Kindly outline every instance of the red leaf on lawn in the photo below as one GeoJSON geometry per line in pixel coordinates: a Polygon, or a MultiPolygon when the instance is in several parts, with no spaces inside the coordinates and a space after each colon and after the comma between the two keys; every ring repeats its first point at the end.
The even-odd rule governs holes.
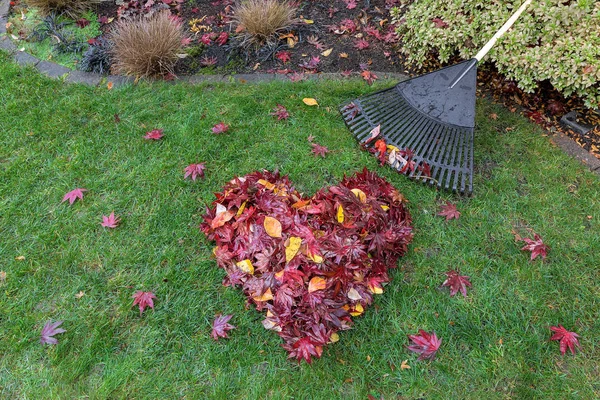
{"type": "Polygon", "coordinates": [[[437,338],[435,332],[428,333],[423,330],[419,330],[419,335],[408,335],[409,339],[414,343],[408,347],[408,349],[420,355],[418,360],[429,359],[433,359],[435,356],[438,349],[441,344],[442,340],[437,338]]]}
{"type": "Polygon", "coordinates": [[[448,221],[452,219],[457,219],[460,217],[461,213],[457,210],[456,205],[455,205],[448,201],[446,201],[446,205],[441,206],[441,211],[436,215],[446,217],[446,221],[448,221]]]}
{"type": "Polygon", "coordinates": [[[110,228],[116,228],[120,222],[119,218],[115,218],[114,212],[110,212],[112,213],[108,216],[102,216],[102,220],[101,224],[103,227],[110,228]]]}
{"type": "Polygon", "coordinates": [[[134,300],[132,307],[138,304],[140,312],[140,317],[147,306],[151,308],[154,309],[153,299],[157,299],[153,292],[148,292],[138,291],[131,297],[135,299],[134,300]]]}
{"type": "Polygon", "coordinates": [[[359,40],[355,41],[354,47],[359,50],[361,50],[369,48],[369,42],[363,39],[357,39],[359,40]]]}
{"type": "Polygon", "coordinates": [[[286,63],[290,61],[291,60],[291,56],[290,52],[286,51],[280,51],[275,54],[275,57],[284,63],[286,63]]]}
{"type": "Polygon", "coordinates": [[[324,158],[326,154],[330,152],[330,150],[326,147],[315,143],[311,143],[312,148],[312,152],[313,152],[315,156],[320,156],[324,158]]]}
{"type": "Polygon", "coordinates": [[[286,120],[290,117],[289,113],[286,108],[282,105],[278,104],[274,110],[270,115],[277,117],[278,121],[282,120],[286,120]]]}
{"type": "Polygon", "coordinates": [[[575,346],[580,347],[578,340],[579,335],[574,332],[567,331],[562,325],[558,325],[558,327],[552,325],[550,328],[551,331],[555,332],[549,340],[556,341],[560,341],[560,350],[562,355],[564,355],[568,347],[572,354],[575,354],[575,346]]]}
{"type": "Polygon", "coordinates": [[[232,318],[232,315],[223,316],[220,314],[218,314],[213,322],[211,335],[215,341],[219,339],[219,337],[224,338],[228,338],[227,331],[237,328],[227,322],[232,318]]]}
{"type": "Polygon", "coordinates": [[[450,289],[450,296],[453,296],[460,291],[465,298],[467,295],[467,286],[470,287],[472,286],[468,276],[461,276],[458,271],[451,270],[447,272],[446,271],[447,279],[443,282],[442,287],[448,286],[450,289]]]}
{"type": "Polygon", "coordinates": [[[82,200],[84,195],[83,196],[83,192],[87,191],[87,189],[81,188],[77,188],[65,194],[62,201],[60,202],[64,202],[68,200],[70,205],[71,205],[78,199],[82,200]]]}
{"type": "Polygon", "coordinates": [[[146,133],[146,134],[144,137],[144,139],[149,140],[159,140],[164,136],[163,131],[163,129],[154,129],[151,131],[146,133]]]}
{"type": "Polygon", "coordinates": [[[58,343],[57,339],[53,337],[54,335],[66,332],[67,331],[61,328],[57,328],[64,322],[62,321],[57,321],[53,323],[49,320],[44,326],[41,332],[41,336],[40,341],[41,344],[56,344],[58,343]]]}
{"type": "Polygon", "coordinates": [[[365,71],[361,72],[361,75],[366,82],[370,85],[372,85],[373,81],[378,79],[378,76],[372,72],[367,70],[363,70],[365,71]]]}
{"type": "Polygon", "coordinates": [[[227,132],[229,129],[229,125],[228,125],[223,122],[221,122],[213,126],[212,131],[215,134],[219,134],[227,132]]]}
{"type": "Polygon", "coordinates": [[[534,239],[524,238],[522,240],[527,243],[521,250],[531,251],[531,260],[534,260],[537,256],[541,256],[544,260],[547,255],[547,251],[550,250],[549,246],[545,245],[541,238],[538,234],[534,234],[534,239]]]}
{"type": "Polygon", "coordinates": [[[185,179],[191,176],[191,180],[195,181],[197,177],[204,178],[205,163],[200,163],[198,164],[191,164],[184,169],[185,175],[184,174],[184,179],[185,179]]]}

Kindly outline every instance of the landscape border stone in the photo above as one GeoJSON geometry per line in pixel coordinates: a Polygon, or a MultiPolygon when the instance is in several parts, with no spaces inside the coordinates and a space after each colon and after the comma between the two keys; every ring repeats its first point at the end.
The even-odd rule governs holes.
{"type": "MultiPolygon", "coordinates": [[[[50,61],[43,61],[23,51],[19,51],[17,47],[7,35],[6,30],[10,0],[0,0],[0,50],[8,51],[12,56],[15,62],[22,66],[32,65],[47,76],[54,79],[61,79],[69,83],[78,83],[94,87],[104,84],[112,83],[112,88],[136,83],[135,79],[124,76],[110,75],[106,76],[94,73],[72,70],[50,61]]],[[[185,82],[191,84],[236,82],[241,83],[253,83],[288,80],[289,78],[282,74],[272,74],[259,73],[255,74],[215,75],[194,75],[178,77],[174,82],[185,82]]],[[[574,140],[561,133],[551,134],[550,139],[566,153],[578,160],[592,171],[600,176],[600,160],[577,144],[574,140]]],[[[408,79],[407,75],[399,73],[387,72],[373,72],[381,79],[388,79],[400,81],[408,79]]],[[[307,80],[340,79],[340,73],[306,74],[307,80]]]]}

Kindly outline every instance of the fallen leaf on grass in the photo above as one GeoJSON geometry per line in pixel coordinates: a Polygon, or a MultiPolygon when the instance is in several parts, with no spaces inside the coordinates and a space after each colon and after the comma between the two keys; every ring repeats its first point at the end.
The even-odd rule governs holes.
{"type": "Polygon", "coordinates": [[[408,335],[409,339],[414,343],[408,347],[409,350],[418,354],[420,354],[418,360],[430,359],[430,360],[434,358],[438,349],[441,344],[442,340],[437,338],[435,332],[428,333],[423,330],[419,330],[419,335],[408,335]]]}
{"type": "Polygon", "coordinates": [[[80,299],[85,295],[85,292],[83,291],[79,291],[76,295],[75,293],[75,298],[80,299]]]}
{"type": "Polygon", "coordinates": [[[41,332],[41,336],[40,341],[41,344],[56,344],[58,343],[57,339],[52,336],[59,334],[66,332],[67,331],[61,328],[57,328],[64,322],[60,321],[53,322],[49,321],[44,326],[41,332]]]}
{"type": "Polygon", "coordinates": [[[542,239],[538,234],[534,234],[534,239],[524,238],[522,240],[527,243],[521,250],[524,251],[531,251],[531,260],[534,260],[537,256],[541,256],[544,260],[547,255],[547,251],[550,250],[549,246],[545,245],[542,239]]]}
{"type": "Polygon", "coordinates": [[[330,151],[327,147],[319,145],[320,144],[315,143],[311,143],[312,149],[313,154],[316,156],[320,156],[324,158],[326,154],[330,152],[330,151]]]}
{"type": "Polygon", "coordinates": [[[579,335],[574,332],[567,331],[562,325],[558,325],[558,327],[552,325],[550,328],[551,331],[555,332],[550,339],[552,341],[559,341],[560,345],[560,351],[563,356],[568,348],[574,356],[575,352],[575,347],[580,347],[578,340],[579,335]]]}
{"type": "Polygon", "coordinates": [[[273,112],[269,114],[277,118],[278,121],[284,120],[287,120],[290,116],[289,112],[287,110],[283,105],[277,104],[276,108],[274,108],[273,112]]]}
{"type": "Polygon", "coordinates": [[[108,216],[104,216],[103,214],[102,219],[101,226],[108,228],[116,228],[120,222],[119,218],[115,218],[114,212],[110,212],[112,213],[108,216]]]}
{"type": "Polygon", "coordinates": [[[87,189],[81,188],[77,188],[65,194],[62,201],[60,202],[64,202],[68,200],[70,205],[71,205],[78,199],[82,200],[84,195],[83,196],[83,192],[87,191],[87,189]]]}
{"type": "Polygon", "coordinates": [[[228,323],[232,316],[233,315],[229,315],[223,316],[220,314],[218,314],[213,322],[211,335],[215,341],[221,338],[228,338],[228,331],[236,328],[236,327],[228,323]]]}
{"type": "Polygon", "coordinates": [[[213,126],[212,131],[215,134],[219,134],[227,132],[229,129],[229,125],[228,125],[223,122],[221,122],[213,126]]]}
{"type": "Polygon", "coordinates": [[[405,361],[402,361],[400,368],[402,370],[408,369],[412,368],[408,365],[408,360],[403,360],[405,361]]]}
{"type": "Polygon", "coordinates": [[[146,307],[150,307],[150,308],[154,309],[153,299],[157,299],[154,293],[150,292],[137,291],[132,297],[134,300],[132,307],[138,305],[141,316],[146,307]]]}
{"type": "Polygon", "coordinates": [[[3,284],[6,280],[7,275],[5,271],[0,271],[0,283],[2,283],[3,284]]]}
{"type": "Polygon", "coordinates": [[[313,98],[303,98],[304,105],[305,104],[309,106],[318,106],[318,102],[313,98]]]}
{"type": "Polygon", "coordinates": [[[164,136],[163,131],[163,129],[154,129],[150,131],[145,134],[144,139],[149,140],[159,140],[164,136]]]}
{"type": "Polygon", "coordinates": [[[470,287],[472,286],[468,276],[461,276],[458,271],[451,270],[447,272],[446,271],[447,279],[443,282],[442,287],[446,286],[450,288],[450,295],[451,297],[460,291],[465,298],[467,295],[467,286],[470,287]]]}
{"type": "Polygon", "coordinates": [[[457,210],[456,205],[455,205],[448,201],[446,201],[446,205],[442,206],[440,212],[436,215],[446,217],[446,221],[448,221],[452,219],[457,219],[460,217],[461,213],[457,210]]]}
{"type": "Polygon", "coordinates": [[[185,174],[184,175],[184,179],[191,177],[192,180],[195,181],[197,177],[204,178],[205,163],[200,163],[198,164],[191,164],[187,166],[184,170],[185,174]]]}

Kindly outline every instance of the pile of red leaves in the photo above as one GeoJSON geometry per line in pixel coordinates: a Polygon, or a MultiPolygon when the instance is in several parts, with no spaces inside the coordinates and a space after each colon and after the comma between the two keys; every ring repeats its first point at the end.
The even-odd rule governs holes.
{"type": "Polygon", "coordinates": [[[225,285],[241,285],[248,298],[248,303],[267,311],[263,326],[278,333],[286,341],[283,345],[290,357],[311,362],[311,356],[320,357],[325,344],[337,341],[337,331],[348,329],[352,326],[352,316],[359,316],[372,301],[373,295],[383,293],[382,284],[389,281],[388,268],[396,267],[398,259],[406,252],[408,243],[412,240],[411,218],[405,206],[403,196],[389,183],[372,172],[365,170],[349,178],[345,177],[339,185],[320,190],[311,198],[305,198],[294,189],[287,177],[282,177],[277,173],[257,172],[231,180],[217,196],[211,207],[207,209],[201,229],[209,239],[217,243],[214,253],[219,267],[226,269],[225,285]]]}

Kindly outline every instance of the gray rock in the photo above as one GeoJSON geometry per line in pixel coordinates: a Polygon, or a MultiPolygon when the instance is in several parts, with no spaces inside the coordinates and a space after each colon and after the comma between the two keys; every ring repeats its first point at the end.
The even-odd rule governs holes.
{"type": "Polygon", "coordinates": [[[33,65],[33,66],[37,65],[40,61],[39,59],[27,53],[21,51],[17,51],[13,56],[14,60],[20,65],[22,66],[33,65]]]}
{"type": "Polygon", "coordinates": [[[46,61],[40,61],[35,67],[42,73],[52,78],[58,78],[63,76],[71,72],[69,68],[62,66],[52,62],[46,61]]]}
{"type": "Polygon", "coordinates": [[[79,83],[90,86],[97,86],[100,82],[102,80],[102,76],[98,74],[94,73],[87,72],[81,71],[73,71],[66,77],[65,81],[71,83],[79,83]]]}
{"type": "Polygon", "coordinates": [[[12,53],[13,52],[17,51],[17,48],[10,38],[6,36],[0,36],[0,49],[7,51],[12,53]]]}

